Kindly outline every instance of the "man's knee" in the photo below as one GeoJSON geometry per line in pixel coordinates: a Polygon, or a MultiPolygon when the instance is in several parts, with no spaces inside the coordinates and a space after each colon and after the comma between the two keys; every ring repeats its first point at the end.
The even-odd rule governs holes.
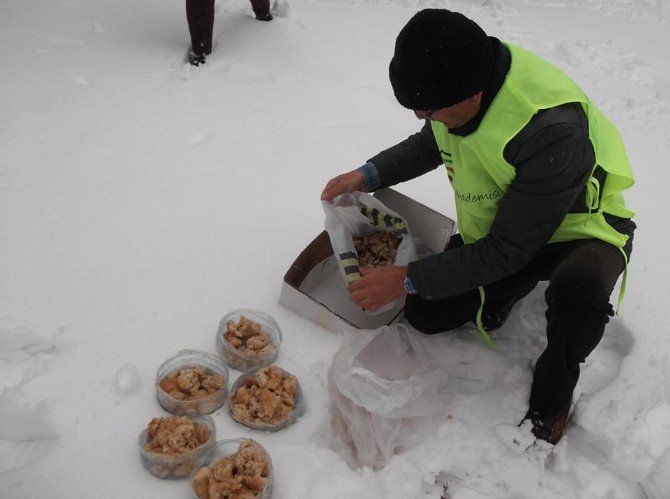
{"type": "Polygon", "coordinates": [[[413,328],[422,333],[427,334],[434,334],[439,333],[444,331],[444,329],[436,327],[436,326],[433,322],[425,320],[425,317],[421,315],[412,313],[405,310],[405,317],[408,322],[413,328]]]}
{"type": "Polygon", "coordinates": [[[548,306],[559,306],[563,304],[570,306],[603,306],[609,303],[610,296],[617,279],[624,267],[623,257],[615,247],[602,242],[586,242],[575,251],[567,261],[557,267],[550,281],[546,294],[548,306]]]}
{"type": "Polygon", "coordinates": [[[417,295],[408,295],[406,300],[404,313],[405,317],[412,327],[425,334],[434,334],[450,330],[460,326],[473,319],[469,316],[464,316],[461,310],[447,306],[447,300],[431,301],[423,300],[417,295]]]}
{"type": "Polygon", "coordinates": [[[545,293],[547,305],[547,334],[550,342],[562,338],[565,360],[568,366],[576,366],[585,359],[601,339],[605,326],[613,314],[613,309],[610,303],[611,286],[601,270],[596,267],[584,267],[570,266],[569,268],[557,269],[545,293]]]}
{"type": "Polygon", "coordinates": [[[552,277],[545,293],[545,297],[548,305],[553,306],[581,307],[602,306],[609,302],[611,291],[608,285],[601,277],[601,273],[592,268],[588,268],[572,266],[564,269],[558,269],[552,277]]]}

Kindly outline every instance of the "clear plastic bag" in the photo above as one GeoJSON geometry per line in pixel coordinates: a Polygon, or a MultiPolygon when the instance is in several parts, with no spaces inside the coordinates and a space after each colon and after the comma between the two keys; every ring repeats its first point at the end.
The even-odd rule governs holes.
{"type": "MultiPolygon", "coordinates": [[[[360,192],[342,194],[334,198],[332,202],[322,202],[323,208],[326,215],[325,228],[328,233],[342,275],[347,285],[360,278],[358,256],[352,239],[356,236],[364,236],[381,231],[390,232],[401,238],[393,265],[405,265],[416,259],[415,242],[412,237],[408,225],[400,215],[389,209],[372,195],[360,192]]],[[[384,312],[402,304],[403,297],[373,312],[365,311],[371,315],[375,315],[384,312]]]]}
{"type": "Polygon", "coordinates": [[[334,449],[341,453],[352,467],[365,466],[380,468],[387,464],[393,455],[425,439],[444,420],[454,388],[448,374],[431,357],[426,336],[400,323],[374,330],[362,330],[345,333],[340,349],[334,357],[328,376],[328,388],[334,449]]]}

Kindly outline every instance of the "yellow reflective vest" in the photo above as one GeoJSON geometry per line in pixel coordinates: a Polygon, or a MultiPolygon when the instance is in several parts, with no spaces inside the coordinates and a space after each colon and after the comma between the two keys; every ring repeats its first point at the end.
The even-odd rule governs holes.
{"type": "MultiPolygon", "coordinates": [[[[503,152],[506,146],[529,122],[538,111],[573,102],[581,103],[588,120],[589,136],[595,152],[595,162],[585,190],[587,213],[569,213],[548,242],[557,242],[595,238],[605,241],[622,250],[628,238],[611,227],[604,218],[606,213],[622,218],[632,218],[635,213],[626,207],[622,192],[633,185],[634,181],[631,169],[620,135],[614,126],[567,75],[547,61],[519,47],[505,43],[511,54],[511,65],[503,84],[476,130],[467,136],[452,135],[444,124],[432,120],[431,126],[454,190],[459,232],[466,244],[472,243],[488,234],[499,204],[516,174],[515,168],[504,159],[503,152]],[[602,186],[594,174],[597,165],[608,173],[602,186]]],[[[484,298],[484,289],[479,287],[482,303],[477,318],[477,325],[489,346],[493,342],[480,324],[484,298]]],[[[623,298],[626,273],[618,302],[623,298]]]]}
{"type": "Polygon", "coordinates": [[[619,132],[566,74],[543,59],[519,47],[506,43],[511,53],[511,66],[502,86],[491,104],[477,130],[466,136],[451,135],[446,126],[436,120],[430,123],[454,189],[458,229],[467,245],[488,234],[499,204],[515,174],[515,168],[504,160],[503,152],[507,143],[521,131],[538,111],[571,102],[580,102],[588,118],[589,136],[594,148],[596,160],[593,169],[598,165],[608,172],[603,186],[592,174],[587,184],[585,200],[589,213],[569,213],[549,242],[556,242],[592,238],[598,238],[619,248],[623,247],[628,237],[616,231],[605,220],[604,214],[608,213],[623,218],[630,218],[635,214],[625,206],[622,192],[635,183],[619,132]]]}

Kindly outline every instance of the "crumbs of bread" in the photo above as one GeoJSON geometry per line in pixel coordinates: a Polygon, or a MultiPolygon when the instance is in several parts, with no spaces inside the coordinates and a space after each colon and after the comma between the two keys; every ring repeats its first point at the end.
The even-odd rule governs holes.
{"type": "Polygon", "coordinates": [[[296,376],[286,375],[276,366],[272,365],[258,370],[255,375],[247,377],[232,397],[232,412],[235,419],[243,423],[276,425],[290,417],[295,406],[295,398],[298,384],[296,376]]]}
{"type": "Polygon", "coordinates": [[[171,456],[183,454],[190,452],[206,443],[210,437],[210,432],[206,425],[197,423],[188,416],[176,416],[178,417],[153,418],[148,425],[147,430],[147,440],[144,448],[147,452],[171,456]]]}
{"type": "Polygon", "coordinates": [[[225,384],[224,379],[220,375],[212,373],[201,367],[178,369],[172,372],[159,383],[160,388],[174,398],[178,400],[188,401],[199,400],[213,397],[224,388],[225,384]]]}
{"type": "Polygon", "coordinates": [[[235,349],[246,355],[257,355],[273,351],[275,350],[275,346],[272,342],[268,334],[262,331],[259,323],[249,319],[241,315],[236,325],[234,321],[228,321],[226,325],[226,330],[223,334],[223,338],[235,349]]]}
{"type": "Polygon", "coordinates": [[[254,498],[260,495],[267,483],[271,470],[271,464],[264,451],[252,440],[248,439],[241,442],[235,454],[217,459],[210,464],[199,469],[193,474],[191,481],[193,490],[200,499],[233,499],[254,498]]]}
{"type": "Polygon", "coordinates": [[[393,264],[397,254],[397,250],[402,239],[398,236],[390,232],[380,231],[364,236],[357,236],[353,238],[355,247],[358,257],[360,267],[369,268],[393,264]]]}

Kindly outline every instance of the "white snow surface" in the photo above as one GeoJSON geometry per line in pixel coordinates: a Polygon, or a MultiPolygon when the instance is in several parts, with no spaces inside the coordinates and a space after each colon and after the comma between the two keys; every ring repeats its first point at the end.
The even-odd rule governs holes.
{"type": "MultiPolygon", "coordinates": [[[[439,498],[445,482],[447,498],[670,498],[670,359],[667,255],[670,231],[664,229],[670,179],[668,160],[670,93],[670,9],[666,0],[396,0],[290,0],[290,9],[269,24],[254,21],[247,0],[227,0],[217,6],[215,50],[205,66],[196,69],[183,63],[188,40],[183,1],[75,0],[6,0],[0,4],[0,397],[0,498],[51,498],[189,497],[188,482],[156,479],[141,466],[136,437],[152,417],[165,414],[155,401],[154,378],[158,365],[183,347],[213,351],[218,319],[233,308],[252,307],[274,315],[285,335],[277,363],[300,377],[307,405],[306,414],[289,428],[274,434],[256,434],[236,425],[223,409],[214,414],[219,438],[251,436],[268,448],[276,468],[275,498],[439,498]],[[516,427],[525,412],[532,367],[545,342],[542,285],[515,308],[509,322],[496,334],[497,348],[486,349],[472,326],[442,336],[463,379],[470,382],[428,440],[396,456],[382,470],[352,469],[330,446],[325,374],[341,339],[277,304],[282,278],[297,254],[324,227],[319,195],[326,181],[415,132],[421,124],[394,99],[386,73],[398,31],[419,8],[444,7],[466,13],[491,34],[526,47],[566,70],[619,127],[638,181],[627,197],[639,223],[622,314],[609,323],[603,341],[584,364],[573,420],[563,440],[555,448],[519,446],[528,432],[516,427]]],[[[440,169],[397,189],[454,218],[455,213],[446,174],[440,169]]]]}

